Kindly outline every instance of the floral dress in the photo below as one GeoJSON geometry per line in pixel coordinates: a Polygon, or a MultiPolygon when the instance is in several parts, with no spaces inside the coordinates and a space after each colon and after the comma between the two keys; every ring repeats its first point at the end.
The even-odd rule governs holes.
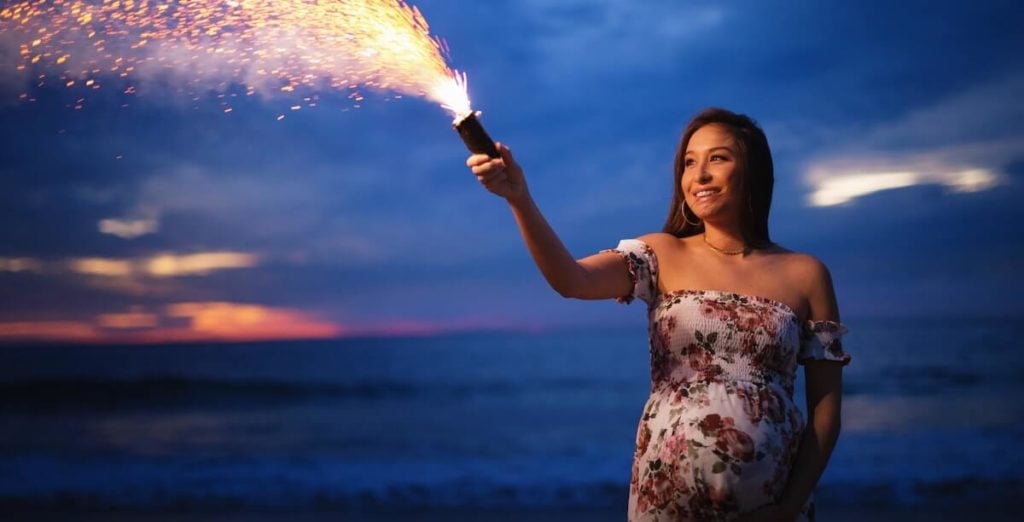
{"type": "MultiPolygon", "coordinates": [[[[845,325],[830,321],[815,321],[800,325],[797,316],[786,304],[766,298],[715,290],[680,290],[662,294],[658,289],[658,265],[653,250],[640,240],[627,239],[605,252],[615,252],[624,258],[635,286],[630,294],[616,300],[627,304],[637,297],[648,304],[652,390],[638,425],[631,476],[628,515],[630,522],[733,520],[743,513],[778,501],[796,457],[805,422],[792,397],[797,364],[814,358],[849,363],[851,357],[842,350],[840,338],[846,331],[845,325]]],[[[814,521],[813,495],[803,506],[798,521],[814,521]]]]}

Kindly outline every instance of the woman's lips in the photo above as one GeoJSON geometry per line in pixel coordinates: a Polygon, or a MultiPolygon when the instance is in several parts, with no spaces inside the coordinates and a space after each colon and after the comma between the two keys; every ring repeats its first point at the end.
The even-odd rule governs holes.
{"type": "Polygon", "coordinates": [[[709,201],[714,198],[718,196],[719,192],[717,189],[703,189],[694,193],[695,200],[698,202],[704,202],[709,201]]]}

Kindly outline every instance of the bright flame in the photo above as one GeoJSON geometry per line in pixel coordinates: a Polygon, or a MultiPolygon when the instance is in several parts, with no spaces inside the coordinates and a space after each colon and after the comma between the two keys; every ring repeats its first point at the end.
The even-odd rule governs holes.
{"type": "MultiPolygon", "coordinates": [[[[293,93],[298,86],[314,91],[324,88],[353,89],[362,86],[425,97],[442,105],[457,117],[471,112],[464,75],[447,67],[447,45],[429,34],[429,26],[419,10],[401,0],[85,0],[20,0],[0,10],[0,31],[20,35],[18,71],[31,72],[40,87],[48,81],[46,70],[55,71],[62,86],[97,89],[107,80],[120,76],[127,83],[145,73],[184,75],[185,87],[193,96],[209,89],[225,91],[230,83],[242,84],[250,96],[259,88],[268,92],[293,93]]],[[[305,96],[306,105],[315,106],[315,97],[305,96]]],[[[135,94],[135,87],[129,84],[124,93],[135,94]]],[[[355,92],[349,96],[357,102],[363,97],[355,92]]]]}

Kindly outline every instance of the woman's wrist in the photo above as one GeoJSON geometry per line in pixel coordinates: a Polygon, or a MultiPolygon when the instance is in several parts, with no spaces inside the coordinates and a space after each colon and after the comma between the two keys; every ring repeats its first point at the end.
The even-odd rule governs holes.
{"type": "Polygon", "coordinates": [[[517,194],[509,195],[506,199],[509,205],[515,208],[522,208],[530,204],[532,200],[532,198],[526,186],[524,186],[517,194]]]}

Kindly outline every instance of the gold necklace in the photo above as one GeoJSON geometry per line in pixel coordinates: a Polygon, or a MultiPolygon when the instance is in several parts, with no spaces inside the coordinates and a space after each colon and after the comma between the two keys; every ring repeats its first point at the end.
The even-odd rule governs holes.
{"type": "Polygon", "coordinates": [[[729,250],[723,249],[714,245],[708,241],[705,232],[702,236],[704,241],[709,247],[718,252],[725,255],[738,255],[746,253],[748,251],[748,247],[745,245],[741,248],[737,250],[729,250]]]}

